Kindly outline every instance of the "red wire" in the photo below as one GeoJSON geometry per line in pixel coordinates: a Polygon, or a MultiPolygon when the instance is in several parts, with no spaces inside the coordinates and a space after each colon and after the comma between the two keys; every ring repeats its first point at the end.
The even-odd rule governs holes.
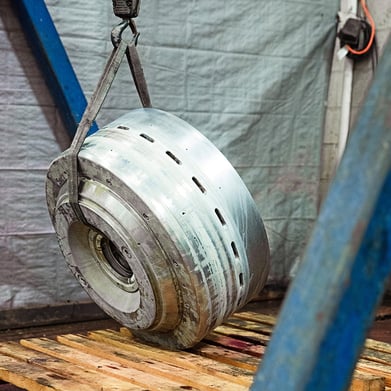
{"type": "Polygon", "coordinates": [[[361,55],[367,53],[371,47],[373,43],[375,35],[375,23],[366,5],[366,1],[365,0],[361,0],[361,5],[366,16],[370,24],[371,28],[371,33],[369,41],[367,45],[364,49],[360,50],[356,50],[352,48],[348,45],[346,45],[348,50],[352,53],[357,55],[361,55]]]}

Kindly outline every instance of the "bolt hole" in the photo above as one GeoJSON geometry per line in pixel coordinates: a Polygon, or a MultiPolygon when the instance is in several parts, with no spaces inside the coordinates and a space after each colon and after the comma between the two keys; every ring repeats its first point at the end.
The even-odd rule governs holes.
{"type": "Polygon", "coordinates": [[[166,154],[179,165],[183,164],[182,163],[172,152],[168,151],[166,151],[166,154]]]}
{"type": "Polygon", "coordinates": [[[223,226],[226,225],[225,219],[224,218],[219,210],[219,209],[216,208],[215,211],[215,213],[219,220],[223,226]]]}
{"type": "Polygon", "coordinates": [[[192,177],[192,180],[196,185],[202,193],[206,193],[206,189],[205,188],[196,177],[192,177]]]}
{"type": "Polygon", "coordinates": [[[154,143],[155,140],[151,137],[146,134],[142,133],[141,135],[140,133],[140,137],[141,137],[152,143],[154,143]]]}
{"type": "Polygon", "coordinates": [[[120,125],[121,126],[117,126],[118,129],[129,130],[129,127],[124,126],[120,125]]]}
{"type": "Polygon", "coordinates": [[[239,255],[235,242],[231,242],[231,246],[235,257],[238,258],[239,258],[239,255]]]}

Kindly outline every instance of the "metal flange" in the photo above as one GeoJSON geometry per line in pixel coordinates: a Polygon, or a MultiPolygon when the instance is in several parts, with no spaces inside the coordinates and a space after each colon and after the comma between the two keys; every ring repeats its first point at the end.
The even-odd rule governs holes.
{"type": "Polygon", "coordinates": [[[269,247],[263,224],[253,200],[238,174],[213,144],[187,123],[172,115],[155,109],[138,109],[130,112],[86,139],[78,156],[79,176],[79,205],[85,220],[80,221],[69,202],[68,167],[66,152],[54,161],[49,169],[46,189],[48,206],[63,254],[72,271],[93,300],[107,313],[142,338],[172,349],[185,348],[193,345],[259,292],[265,283],[269,269],[269,247]]]}

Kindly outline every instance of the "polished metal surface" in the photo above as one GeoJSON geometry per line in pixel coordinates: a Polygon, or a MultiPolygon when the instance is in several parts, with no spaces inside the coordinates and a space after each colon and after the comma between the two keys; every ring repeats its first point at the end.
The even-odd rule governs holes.
{"type": "Polygon", "coordinates": [[[239,176],[222,154],[203,136],[187,123],[172,115],[155,109],[141,109],[130,112],[86,139],[79,154],[79,204],[88,225],[79,221],[69,203],[65,154],[56,159],[49,169],[46,189],[48,206],[61,249],[72,271],[95,302],[110,315],[142,338],[170,348],[184,348],[194,345],[210,331],[259,292],[265,283],[269,269],[269,248],[263,224],[253,200],[239,176]]]}

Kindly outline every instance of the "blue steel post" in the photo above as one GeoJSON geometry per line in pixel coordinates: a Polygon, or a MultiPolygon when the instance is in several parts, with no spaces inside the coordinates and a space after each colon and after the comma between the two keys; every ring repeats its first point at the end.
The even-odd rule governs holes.
{"type": "Polygon", "coordinates": [[[339,391],[348,389],[353,370],[391,270],[391,48],[391,40],[389,40],[356,126],[321,211],[302,264],[291,286],[280,315],[279,320],[263,361],[252,386],[252,391],[299,391],[308,390],[327,391],[339,391]]]}
{"type": "MultiPolygon", "coordinates": [[[[23,29],[36,57],[39,64],[46,82],[55,102],[59,109],[64,124],[71,137],[73,137],[87,104],[86,99],[55,27],[51,17],[43,0],[13,0],[12,2],[18,14],[23,29]]],[[[96,131],[97,127],[94,122],[90,132],[96,131]]]]}

